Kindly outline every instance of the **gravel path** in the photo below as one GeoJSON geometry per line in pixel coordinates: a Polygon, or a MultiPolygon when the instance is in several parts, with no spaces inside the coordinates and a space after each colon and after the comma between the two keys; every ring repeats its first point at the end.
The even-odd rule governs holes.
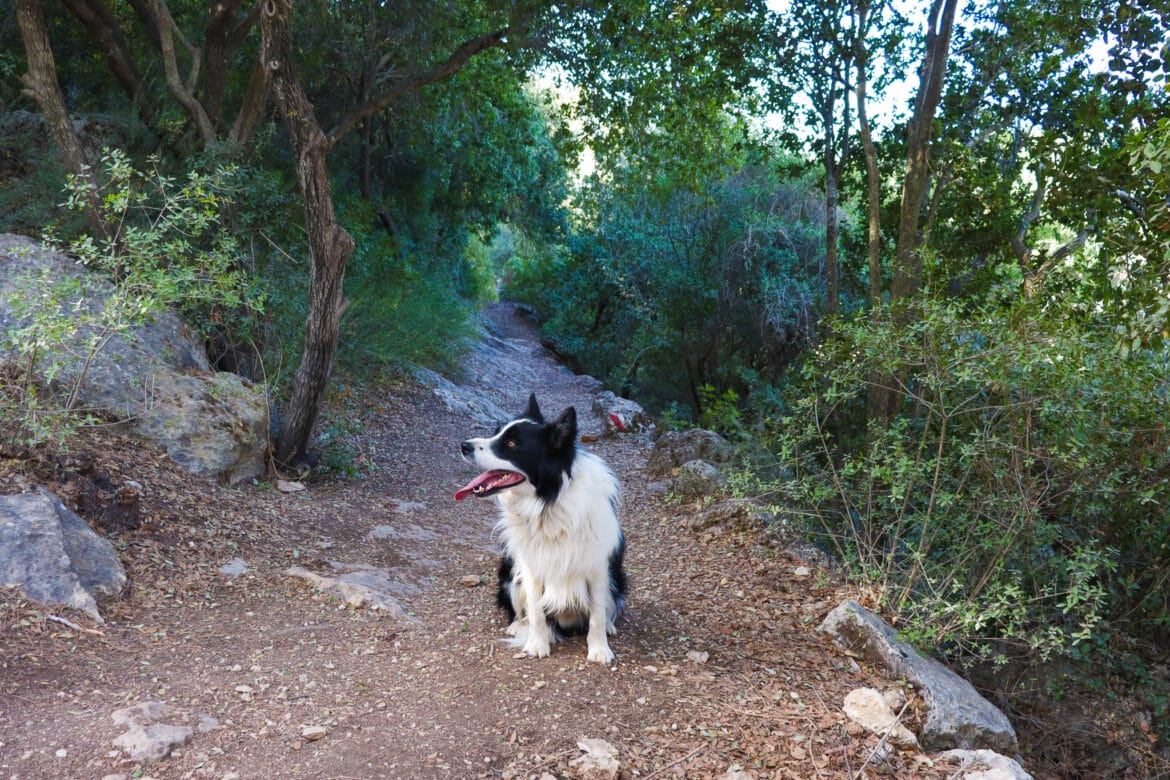
{"type": "MultiPolygon", "coordinates": [[[[144,484],[147,525],[117,542],[135,585],[126,600],[105,607],[108,624],[71,630],[10,595],[0,606],[0,778],[147,776],[158,778],[511,778],[571,775],[582,738],[605,739],[617,748],[624,777],[719,777],[738,767],[749,777],[853,777],[877,739],[849,736],[840,707],[845,693],[860,685],[888,686],[827,644],[813,629],[842,594],[829,577],[793,574],[803,562],[770,547],[758,535],[695,536],[681,528],[693,508],[670,503],[647,490],[644,466],[649,444],[637,437],[602,439],[587,446],[608,460],[624,484],[631,600],[612,645],[618,660],[608,668],[586,663],[581,641],[556,645],[549,659],[519,658],[499,641],[505,624],[494,606],[494,503],[475,500],[455,504],[451,495],[472,473],[458,456],[458,442],[483,430],[445,407],[432,393],[406,381],[370,397],[345,399],[356,418],[351,445],[368,470],[360,479],[310,481],[307,490],[284,494],[265,485],[221,489],[193,479],[156,456],[95,433],[87,443],[113,478],[135,478],[144,484]],[[124,730],[111,719],[115,709],[153,699],[220,723],[157,764],[127,762],[111,743],[124,730]],[[339,564],[381,568],[407,615],[353,608],[284,573],[291,566],[334,575],[339,564]],[[217,569],[237,556],[250,570],[233,578],[217,569]]],[[[469,367],[469,375],[505,409],[520,410],[533,390],[548,415],[575,404],[585,433],[597,434],[601,423],[589,411],[597,383],[568,373],[538,347],[530,327],[503,303],[486,312],[500,347],[518,362],[469,367]]],[[[910,754],[896,753],[867,767],[889,776],[934,777],[910,754]]],[[[27,478],[12,470],[0,471],[0,488],[11,491],[27,478]]]]}

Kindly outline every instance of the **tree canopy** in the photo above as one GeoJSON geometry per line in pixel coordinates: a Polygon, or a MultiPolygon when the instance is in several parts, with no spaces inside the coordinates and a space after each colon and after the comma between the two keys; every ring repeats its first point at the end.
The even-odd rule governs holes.
{"type": "Polygon", "coordinates": [[[232,241],[192,238],[197,250],[236,246],[231,278],[264,296],[265,307],[249,307],[246,296],[195,315],[220,366],[268,383],[278,414],[277,463],[303,467],[338,379],[366,379],[389,366],[421,362],[454,371],[477,305],[500,294],[534,303],[561,357],[660,413],[669,425],[711,425],[752,445],[759,493],[784,496],[863,581],[882,583],[878,600],[908,620],[947,613],[945,646],[994,663],[1015,655],[1080,659],[1095,651],[1123,665],[1166,638],[1165,572],[1170,568],[1164,523],[1149,509],[1169,502],[1165,382],[1170,314],[1170,0],[785,0],[781,2],[343,2],[135,0],[12,1],[0,20],[0,230],[88,238],[108,257],[128,256],[110,221],[132,219],[102,200],[102,149],[118,148],[122,167],[153,165],[163,176],[206,175],[218,198],[214,227],[232,241]],[[58,207],[69,174],[74,210],[58,207]]]}

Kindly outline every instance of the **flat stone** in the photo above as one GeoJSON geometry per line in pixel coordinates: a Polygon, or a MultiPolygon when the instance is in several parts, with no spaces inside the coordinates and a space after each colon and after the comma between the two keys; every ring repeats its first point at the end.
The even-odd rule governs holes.
{"type": "Polygon", "coordinates": [[[897,716],[890,708],[879,691],[871,688],[860,688],[852,691],[846,696],[843,707],[846,715],[869,732],[882,736],[892,743],[904,747],[917,746],[918,741],[914,734],[900,722],[897,716]]]}
{"type": "Polygon", "coordinates": [[[340,573],[336,576],[321,575],[298,566],[287,569],[286,574],[307,580],[320,590],[340,598],[351,606],[385,611],[395,618],[409,619],[405,608],[398,596],[416,589],[411,586],[392,580],[386,570],[363,564],[345,564],[331,561],[330,565],[340,573]]]}
{"type": "Polygon", "coordinates": [[[301,734],[302,738],[308,741],[315,741],[323,738],[328,734],[328,730],[322,726],[315,725],[313,726],[307,726],[302,729],[301,734]]]}
{"type": "Polygon", "coordinates": [[[580,749],[585,751],[583,755],[569,762],[573,777],[583,780],[617,780],[620,774],[620,764],[617,759],[618,749],[606,740],[598,739],[580,739],[577,744],[580,749]]]}
{"type": "Polygon", "coordinates": [[[959,780],[1032,780],[1032,776],[1016,761],[993,751],[987,750],[956,750],[944,751],[936,757],[940,760],[952,764],[959,764],[960,772],[957,776],[959,780]]]}
{"type": "Polygon", "coordinates": [[[116,724],[127,727],[127,731],[113,740],[113,745],[124,751],[131,761],[147,764],[159,761],[169,755],[175,749],[185,745],[194,738],[195,728],[181,723],[192,718],[189,712],[160,701],[149,701],[114,711],[112,717],[116,724]],[[162,723],[163,718],[172,723],[162,723]]]}
{"type": "Polygon", "coordinates": [[[242,558],[236,557],[231,560],[227,563],[219,567],[218,571],[227,576],[235,578],[248,572],[250,569],[246,563],[242,558]]]}
{"type": "Polygon", "coordinates": [[[852,600],[847,600],[828,614],[820,628],[839,645],[885,667],[894,676],[908,681],[919,690],[927,706],[927,717],[920,734],[921,743],[929,752],[955,748],[974,749],[987,748],[1003,754],[1015,755],[1019,753],[1017,737],[1011,723],[1001,711],[981,696],[971,684],[935,660],[921,656],[912,646],[898,639],[894,629],[852,600]]]}

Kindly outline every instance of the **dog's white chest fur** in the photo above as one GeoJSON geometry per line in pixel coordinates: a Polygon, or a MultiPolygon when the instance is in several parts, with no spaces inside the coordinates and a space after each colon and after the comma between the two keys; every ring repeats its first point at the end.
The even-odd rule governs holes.
{"type": "Polygon", "coordinates": [[[541,605],[548,614],[574,610],[586,611],[589,603],[589,582],[607,572],[610,556],[620,543],[621,531],[616,512],[620,499],[620,490],[616,478],[601,459],[579,450],[573,463],[572,476],[566,479],[559,496],[547,504],[523,486],[496,495],[502,513],[498,526],[508,554],[518,563],[522,578],[526,573],[542,584],[541,605]]]}

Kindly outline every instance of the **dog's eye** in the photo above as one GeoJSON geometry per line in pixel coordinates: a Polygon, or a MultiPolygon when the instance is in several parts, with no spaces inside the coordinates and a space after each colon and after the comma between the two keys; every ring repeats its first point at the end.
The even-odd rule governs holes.
{"type": "Polygon", "coordinates": [[[517,446],[517,442],[513,439],[506,439],[504,442],[505,447],[509,449],[513,449],[517,446]]]}

